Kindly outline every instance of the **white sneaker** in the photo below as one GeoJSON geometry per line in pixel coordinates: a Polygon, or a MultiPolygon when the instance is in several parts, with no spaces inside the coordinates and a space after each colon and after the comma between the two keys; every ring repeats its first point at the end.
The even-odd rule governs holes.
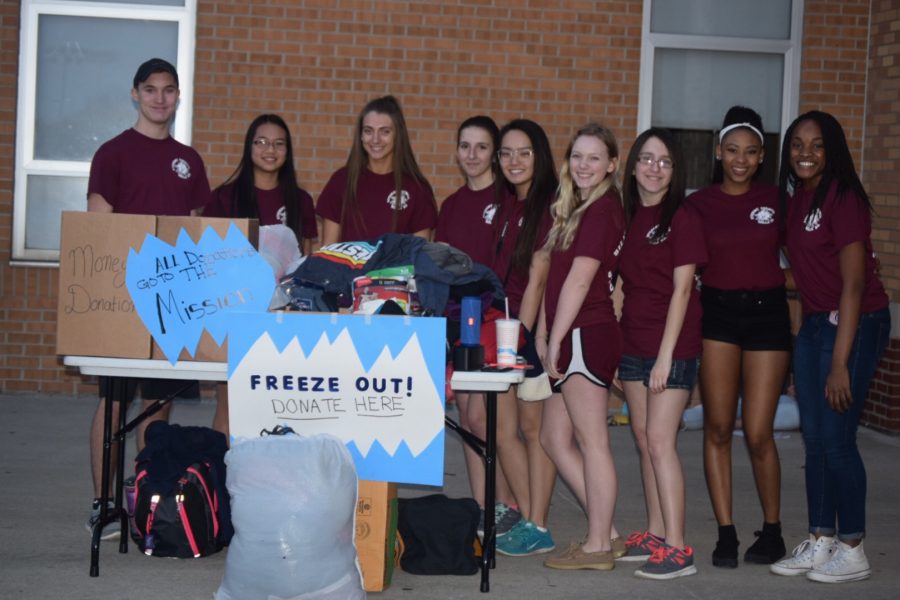
{"type": "Polygon", "coordinates": [[[809,539],[804,541],[793,549],[791,557],[780,560],[770,566],[770,573],[786,576],[793,576],[806,573],[830,561],[835,548],[835,538],[824,536],[817,539],[811,534],[809,539]]]}
{"type": "Polygon", "coordinates": [[[807,578],[813,581],[832,583],[852,582],[868,578],[871,573],[870,565],[865,555],[862,540],[857,546],[853,547],[839,541],[835,545],[835,552],[828,562],[814,567],[806,574],[807,578]]]}

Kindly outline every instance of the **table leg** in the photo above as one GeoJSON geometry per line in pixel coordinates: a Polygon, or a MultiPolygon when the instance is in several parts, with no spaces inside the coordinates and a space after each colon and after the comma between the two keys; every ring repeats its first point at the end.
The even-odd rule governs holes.
{"type": "Polygon", "coordinates": [[[497,393],[492,391],[486,393],[486,413],[485,458],[484,538],[481,573],[481,592],[490,592],[489,576],[490,569],[495,568],[495,558],[496,536],[495,521],[496,447],[497,393]]]}

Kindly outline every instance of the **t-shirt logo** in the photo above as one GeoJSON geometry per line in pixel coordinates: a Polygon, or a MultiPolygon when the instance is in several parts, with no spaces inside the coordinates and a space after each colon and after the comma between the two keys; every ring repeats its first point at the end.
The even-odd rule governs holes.
{"type": "Polygon", "coordinates": [[[485,207],[482,216],[484,223],[489,225],[492,224],[496,214],[497,208],[497,204],[492,204],[485,207]]]}
{"type": "Polygon", "coordinates": [[[651,245],[657,245],[665,242],[668,236],[671,232],[671,228],[668,228],[666,232],[657,239],[653,239],[657,230],[660,225],[655,225],[647,232],[646,237],[649,241],[651,245]]]}
{"type": "Polygon", "coordinates": [[[822,218],[822,213],[820,209],[816,209],[812,214],[808,214],[804,219],[804,228],[807,232],[811,232],[816,230],[820,227],[820,223],[822,218]]]}
{"type": "MultiPolygon", "coordinates": [[[[403,210],[408,207],[410,195],[406,190],[402,190],[401,193],[399,205],[399,210],[403,210]]],[[[397,201],[397,195],[395,190],[390,193],[387,199],[387,202],[393,210],[398,210],[397,201]]]]}
{"type": "Polygon", "coordinates": [[[750,219],[760,224],[765,225],[772,224],[774,221],[775,211],[771,207],[763,206],[754,209],[750,214],[750,219]]]}
{"type": "Polygon", "coordinates": [[[286,225],[287,216],[286,215],[286,206],[281,206],[276,213],[276,219],[281,223],[286,225]]]}
{"type": "Polygon", "coordinates": [[[178,177],[185,180],[191,177],[190,165],[187,161],[181,158],[176,158],[171,162],[171,167],[178,177]]]}

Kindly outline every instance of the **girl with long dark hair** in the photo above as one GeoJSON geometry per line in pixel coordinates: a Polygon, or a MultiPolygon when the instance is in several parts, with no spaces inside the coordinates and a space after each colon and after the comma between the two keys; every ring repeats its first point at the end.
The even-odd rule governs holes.
{"type": "Polygon", "coordinates": [[[685,499],[683,470],[677,451],[677,435],[683,413],[695,381],[701,347],[700,301],[694,282],[695,270],[706,262],[707,256],[700,220],[694,211],[683,206],[686,168],[678,144],[668,130],[653,127],[639,135],[629,153],[624,172],[623,203],[628,227],[619,262],[624,297],[621,321],[624,354],[618,371],[631,417],[632,430],[641,456],[641,470],[648,520],[647,530],[630,535],[626,542],[627,552],[620,560],[642,560],[646,563],[634,573],[640,577],[664,580],[696,573],[692,548],[684,544],[685,499]]]}
{"type": "Polygon", "coordinates": [[[871,203],[855,169],[843,129],[834,116],[817,110],[801,114],[785,132],[779,181],[780,195],[786,216],[785,241],[793,275],[802,304],[803,322],[795,342],[793,367],[806,459],[805,470],[809,537],[794,549],[792,556],[770,566],[771,572],[782,575],[806,574],[809,580],[830,583],[854,581],[869,578],[871,570],[862,545],[865,534],[866,471],[856,443],[856,432],[870,384],[890,336],[889,299],[877,275],[877,265],[871,241],[871,203]]]}
{"type": "Polygon", "coordinates": [[[368,102],[360,112],[356,122],[354,138],[346,164],[332,175],[319,197],[316,207],[317,214],[323,218],[322,244],[327,245],[343,241],[372,239],[389,232],[411,234],[429,239],[436,222],[437,210],[431,186],[419,167],[412,150],[405,119],[399,103],[393,96],[384,96],[368,102]]]}

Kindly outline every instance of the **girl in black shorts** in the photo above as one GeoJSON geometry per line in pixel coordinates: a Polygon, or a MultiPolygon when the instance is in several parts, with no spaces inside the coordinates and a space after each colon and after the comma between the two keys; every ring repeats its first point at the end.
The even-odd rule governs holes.
{"type": "Polygon", "coordinates": [[[691,196],[688,201],[701,214],[710,257],[702,276],[703,356],[699,376],[704,416],[704,466],[709,493],[718,526],[718,541],[711,560],[715,566],[735,568],[738,564],[738,540],[732,514],[732,440],[739,395],[742,399],[743,427],[764,520],[755,542],[745,551],[744,560],[768,565],[786,554],[780,526],[780,462],[773,436],[774,416],[790,360],[790,322],[785,292],[785,277],[779,262],[779,223],[782,219],[776,187],[754,182],[764,157],[763,125],[760,116],[752,109],[736,106],[728,110],[718,137],[715,183],[691,196]]]}

